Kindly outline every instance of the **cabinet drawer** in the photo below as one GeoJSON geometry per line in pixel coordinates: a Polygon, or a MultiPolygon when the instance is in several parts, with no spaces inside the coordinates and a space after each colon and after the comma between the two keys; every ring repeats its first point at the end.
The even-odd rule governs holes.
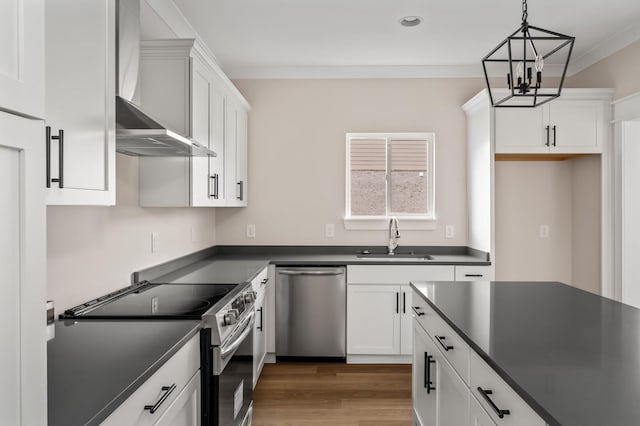
{"type": "Polygon", "coordinates": [[[252,289],[257,292],[259,298],[265,292],[268,281],[268,268],[265,267],[252,281],[252,289]]]}
{"type": "Polygon", "coordinates": [[[433,332],[433,321],[437,315],[427,302],[425,301],[420,293],[414,290],[413,290],[411,308],[412,310],[412,314],[415,319],[430,336],[433,332]]]}
{"type": "Polygon", "coordinates": [[[107,418],[102,424],[107,426],[142,425],[150,425],[156,423],[173,403],[194,375],[198,372],[200,365],[200,336],[197,334],[180,349],[107,418]],[[147,404],[152,406],[161,400],[165,393],[169,393],[153,414],[144,408],[147,404]],[[162,389],[166,387],[171,389],[162,389]]]}
{"type": "Polygon", "coordinates": [[[535,411],[475,352],[471,351],[470,358],[470,384],[472,394],[497,425],[530,426],[545,426],[545,421],[541,419],[535,411]],[[503,418],[498,417],[497,409],[504,410],[508,410],[510,414],[504,414],[503,418]],[[478,388],[481,388],[484,392],[491,391],[490,395],[483,395],[478,388]],[[491,404],[496,405],[493,408],[491,404]]]}
{"type": "Polygon", "coordinates": [[[491,266],[455,266],[455,281],[489,281],[493,280],[491,266]]]}
{"type": "Polygon", "coordinates": [[[449,362],[467,385],[469,384],[469,357],[470,349],[467,343],[438,315],[433,314],[432,331],[430,334],[435,344],[449,362]]]}
{"type": "Polygon", "coordinates": [[[347,266],[347,282],[350,284],[407,284],[411,281],[450,281],[454,279],[454,266],[448,265],[364,265],[360,266],[347,266]]]}

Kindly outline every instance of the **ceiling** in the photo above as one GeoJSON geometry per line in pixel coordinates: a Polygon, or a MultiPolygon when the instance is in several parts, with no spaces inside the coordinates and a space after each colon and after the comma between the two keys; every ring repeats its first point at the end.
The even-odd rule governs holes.
{"type": "MultiPolygon", "coordinates": [[[[520,25],[523,5],[519,0],[173,0],[217,58],[227,74],[232,78],[380,76],[476,76],[481,74],[480,61],[487,53],[520,25]],[[419,15],[425,20],[418,27],[402,27],[398,20],[409,15],[419,15]]],[[[640,38],[640,0],[530,0],[528,6],[529,24],[576,37],[570,75],[640,38]]]]}

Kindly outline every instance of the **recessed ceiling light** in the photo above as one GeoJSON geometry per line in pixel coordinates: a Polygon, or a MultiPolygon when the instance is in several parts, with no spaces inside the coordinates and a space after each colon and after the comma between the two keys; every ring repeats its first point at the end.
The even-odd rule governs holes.
{"type": "Polygon", "coordinates": [[[402,26],[409,27],[413,27],[417,26],[421,24],[423,20],[423,18],[419,16],[406,16],[399,21],[402,26]]]}

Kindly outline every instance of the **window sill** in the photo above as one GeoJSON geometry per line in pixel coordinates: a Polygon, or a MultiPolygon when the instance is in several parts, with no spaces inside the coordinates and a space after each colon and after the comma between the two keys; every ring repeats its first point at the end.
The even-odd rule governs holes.
{"type": "MultiPolygon", "coordinates": [[[[389,217],[364,217],[344,217],[344,224],[346,230],[387,230],[389,226],[389,217]]],[[[437,226],[437,220],[431,217],[406,217],[398,217],[399,226],[400,230],[435,230],[437,226]]]]}

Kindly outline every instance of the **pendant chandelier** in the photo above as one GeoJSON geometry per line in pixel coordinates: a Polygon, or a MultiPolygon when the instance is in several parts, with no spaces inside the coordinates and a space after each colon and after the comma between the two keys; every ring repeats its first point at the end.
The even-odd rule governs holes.
{"type": "Polygon", "coordinates": [[[573,47],[576,38],[533,26],[528,24],[527,1],[523,0],[522,7],[522,25],[488,54],[482,61],[485,78],[492,106],[497,107],[535,107],[540,105],[560,96],[573,47]],[[543,79],[543,70],[545,63],[549,64],[560,65],[562,69],[562,75],[556,87],[545,87],[546,79],[543,79]],[[505,76],[496,80],[503,81],[506,76],[506,85],[499,87],[490,83],[489,75],[505,76]]]}

